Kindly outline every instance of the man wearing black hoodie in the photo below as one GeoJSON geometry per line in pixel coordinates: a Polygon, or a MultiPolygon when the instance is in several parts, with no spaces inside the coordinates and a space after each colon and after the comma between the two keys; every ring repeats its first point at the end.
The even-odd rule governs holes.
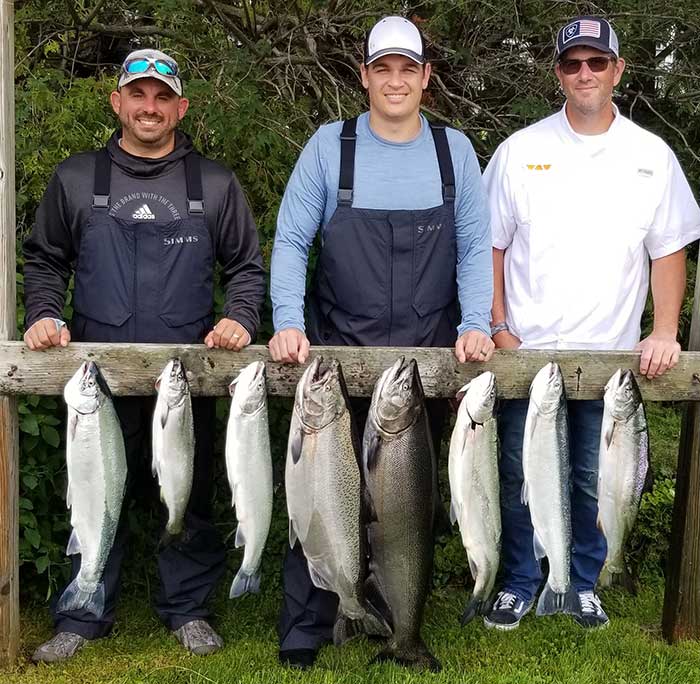
{"type": "MultiPolygon", "coordinates": [[[[137,50],[126,58],[110,102],[121,124],[104,149],[72,156],[57,167],[37,212],[36,223],[24,245],[26,325],[25,342],[32,351],[68,344],[70,340],[92,342],[199,343],[239,351],[255,338],[264,291],[264,271],[254,221],[236,177],[224,167],[197,154],[188,136],[175,129],[189,108],[175,60],[158,50],[137,50]],[[220,265],[226,297],[223,319],[213,326],[213,287],[215,258],[220,265]],[[74,312],[70,328],[61,320],[70,274],[75,273],[74,312]]],[[[211,521],[214,402],[210,397],[193,400],[196,448],[194,480],[182,540],[162,548],[158,554],[161,588],[155,602],[158,615],[186,649],[201,656],[221,649],[222,641],[207,621],[206,601],[224,570],[224,547],[211,521]]],[[[71,657],[86,641],[107,635],[113,626],[121,563],[126,547],[125,504],[117,536],[104,572],[105,610],[100,618],[85,610],[53,613],[56,634],[34,652],[34,661],[53,662],[71,657]]],[[[114,403],[122,426],[129,469],[127,498],[149,481],[147,447],[154,398],[115,398],[114,403]]],[[[73,555],[72,580],[80,569],[80,556],[73,555]]]]}

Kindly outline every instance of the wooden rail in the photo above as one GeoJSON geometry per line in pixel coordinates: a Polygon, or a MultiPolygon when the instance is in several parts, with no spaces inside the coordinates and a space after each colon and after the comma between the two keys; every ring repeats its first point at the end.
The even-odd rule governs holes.
{"type": "MultiPolygon", "coordinates": [[[[22,342],[0,342],[0,394],[39,394],[60,395],[66,382],[84,360],[94,360],[99,364],[114,395],[149,395],[154,393],[154,381],[170,357],[178,355],[185,364],[193,393],[197,395],[225,396],[230,381],[241,368],[253,361],[266,361],[269,394],[291,397],[303,370],[301,366],[271,362],[266,346],[254,345],[239,353],[208,349],[203,345],[107,344],[72,343],[66,348],[56,348],[42,352],[30,352],[22,342]]],[[[417,359],[427,397],[453,397],[458,389],[486,368],[496,373],[500,397],[508,398],[527,397],[530,383],[538,370],[550,360],[558,362],[562,369],[569,399],[600,399],[606,383],[617,368],[639,369],[639,354],[631,352],[531,351],[498,351],[488,364],[476,363],[458,364],[450,348],[313,347],[311,359],[317,354],[338,359],[342,364],[349,391],[352,396],[370,396],[378,376],[402,355],[417,359]]],[[[650,381],[637,376],[645,400],[700,400],[700,352],[683,352],[676,368],[659,378],[650,381]]]]}

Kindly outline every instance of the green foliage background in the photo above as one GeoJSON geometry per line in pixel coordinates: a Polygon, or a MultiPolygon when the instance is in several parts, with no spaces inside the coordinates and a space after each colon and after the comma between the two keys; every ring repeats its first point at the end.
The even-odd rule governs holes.
{"type": "MultiPolygon", "coordinates": [[[[116,124],[108,101],[122,57],[137,46],[157,46],[176,56],[184,72],[191,107],[183,125],[202,152],[236,171],[257,220],[264,259],[269,266],[276,215],[286,182],[303,143],[320,123],[358,113],[366,104],[357,76],[363,33],[379,16],[401,13],[419,22],[430,48],[435,74],[423,103],[426,114],[463,130],[471,139],[483,164],[506,136],[555,110],[563,104],[552,71],[552,48],[557,28],[573,15],[588,12],[608,15],[617,29],[628,67],[615,99],[622,112],[665,138],[676,152],[693,188],[700,187],[700,37],[700,17],[695,0],[619,0],[599,3],[552,0],[517,0],[499,4],[480,0],[407,2],[293,0],[280,1],[150,0],[139,2],[88,0],[19,0],[15,3],[16,79],[16,175],[18,243],[18,332],[22,332],[23,307],[20,247],[54,167],[69,155],[104,144],[116,124]]],[[[25,397],[20,400],[21,460],[21,587],[25,598],[45,599],[64,581],[69,567],[64,552],[70,525],[65,511],[64,410],[61,398],[25,397]]],[[[633,558],[646,571],[657,573],[663,566],[672,505],[679,418],[673,406],[650,406],[653,448],[661,456],[658,482],[643,503],[638,530],[631,546],[633,558]]],[[[126,573],[126,586],[151,588],[158,512],[155,505],[130,509],[135,546],[126,573]]],[[[436,583],[465,582],[468,576],[465,554],[456,534],[441,539],[436,552],[436,583]]],[[[276,584],[287,533],[282,490],[277,489],[276,511],[265,560],[265,583],[276,584]]],[[[272,399],[271,421],[276,472],[280,475],[289,418],[288,401],[272,399]]],[[[217,519],[231,546],[235,526],[222,464],[217,473],[217,519]]],[[[267,303],[259,342],[265,342],[272,332],[270,307],[267,303]]],[[[228,404],[220,402],[218,434],[223,437],[228,404]]],[[[595,178],[582,190],[582,202],[595,197],[595,178]]],[[[686,338],[690,308],[685,302],[681,334],[686,338]]],[[[694,283],[695,263],[691,263],[688,274],[694,283]]],[[[64,314],[71,319],[70,296],[64,314]]],[[[620,202],[634,202],[636,198],[620,196],[620,202]]],[[[232,551],[232,565],[240,560],[232,551]]]]}

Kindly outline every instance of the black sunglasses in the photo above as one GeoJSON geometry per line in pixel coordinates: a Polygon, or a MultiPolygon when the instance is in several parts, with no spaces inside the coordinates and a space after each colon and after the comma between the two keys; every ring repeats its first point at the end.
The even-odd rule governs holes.
{"type": "Polygon", "coordinates": [[[579,72],[583,63],[586,63],[591,72],[597,73],[605,71],[608,67],[609,63],[616,59],[610,56],[596,56],[585,59],[579,59],[567,58],[559,60],[559,65],[562,72],[567,75],[573,75],[579,72]]]}

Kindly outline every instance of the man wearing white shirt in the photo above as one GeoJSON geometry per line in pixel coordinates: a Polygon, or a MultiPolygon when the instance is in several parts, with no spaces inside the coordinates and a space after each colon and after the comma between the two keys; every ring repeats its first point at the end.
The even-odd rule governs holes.
{"type": "MultiPolygon", "coordinates": [[[[484,174],[492,219],[494,267],[493,339],[497,348],[641,350],[640,372],[652,379],[677,364],[681,345],[676,341],[679,314],[685,288],[685,246],[700,236],[700,211],[675,155],[661,139],[623,117],[612,102],[613,88],[619,84],[625,67],[614,30],[605,19],[587,16],[575,19],[558,31],[555,70],[567,102],[561,111],[511,136],[498,148],[484,174]],[[652,333],[640,342],[640,323],[650,281],[654,306],[654,323],[652,333]]],[[[530,609],[542,575],[534,554],[529,510],[520,500],[522,484],[522,439],[528,400],[504,401],[500,416],[504,583],[484,624],[500,629],[513,629],[530,609]]],[[[604,536],[596,527],[598,454],[603,405],[601,401],[577,401],[568,403],[572,476],[571,514],[572,530],[571,580],[581,602],[574,617],[584,627],[601,627],[609,622],[594,589],[607,552],[604,536]]]]}

